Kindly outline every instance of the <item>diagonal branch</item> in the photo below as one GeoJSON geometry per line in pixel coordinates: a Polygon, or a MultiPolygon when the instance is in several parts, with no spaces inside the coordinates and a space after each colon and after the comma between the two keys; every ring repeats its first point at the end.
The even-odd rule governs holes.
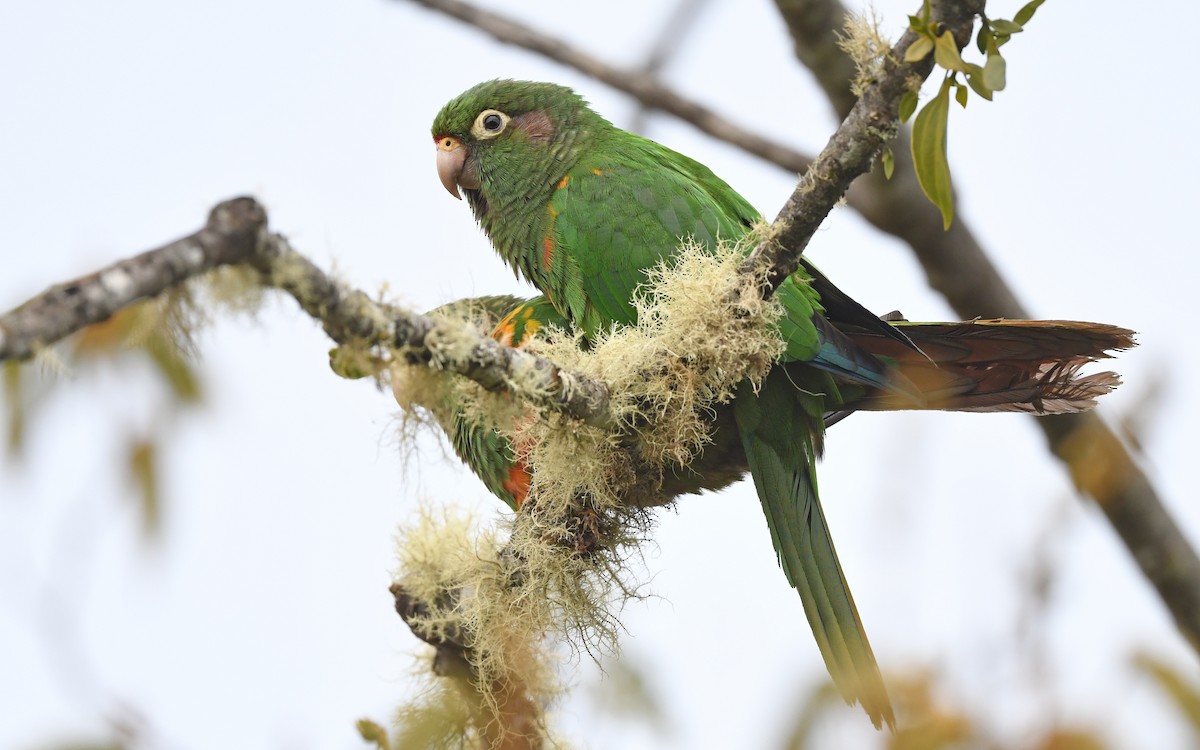
{"type": "Polygon", "coordinates": [[[171,287],[219,266],[248,260],[262,240],[266,225],[266,214],[257,202],[228,201],[213,209],[204,229],[164,246],[115,263],[93,274],[55,286],[0,317],[0,361],[28,359],[40,348],[53,343],[90,324],[105,320],[122,308],[140,299],[152,297],[171,287]]]}
{"type": "MultiPolygon", "coordinates": [[[[705,8],[712,0],[677,0],[676,4],[661,28],[657,37],[639,70],[641,74],[651,79],[656,79],[668,62],[681,48],[689,35],[696,27],[697,22],[702,16],[705,8]]],[[[647,117],[653,110],[644,103],[640,103],[638,109],[630,119],[629,129],[639,133],[644,129],[647,117]]]]}
{"type": "MultiPolygon", "coordinates": [[[[805,173],[774,222],[772,241],[761,243],[746,260],[743,269],[770,268],[767,281],[771,291],[798,269],[801,255],[818,227],[858,177],[870,171],[878,154],[899,130],[899,107],[902,97],[927,77],[933,68],[932,55],[912,65],[902,62],[907,48],[919,37],[911,30],[907,30],[881,61],[875,78],[863,91],[821,153],[805,173]]],[[[983,7],[980,0],[935,3],[932,18],[954,33],[960,47],[969,40],[976,16],[983,7]]]]}
{"type": "Polygon", "coordinates": [[[268,232],[266,210],[252,198],[240,197],[216,205],[203,229],[166,245],[116,263],[94,274],[53,287],[0,317],[0,361],[27,359],[43,348],[91,324],[101,322],[121,308],[164,291],[222,265],[243,263],[260,271],[264,284],[290,293],[338,345],[353,345],[402,352],[406,358],[464,375],[490,390],[518,391],[533,406],[557,411],[587,423],[602,426],[610,425],[607,385],[561,369],[550,361],[440,321],[379,302],[333,278],[295,250],[282,235],[268,232]]]}
{"type": "MultiPolygon", "coordinates": [[[[1166,508],[1155,487],[1111,429],[1095,412],[1037,418],[1052,453],[1065,464],[1080,492],[1094,499],[1170,612],[1178,628],[1195,650],[1200,651],[1200,558],[1166,508]]],[[[854,183],[847,198],[874,226],[907,242],[912,247],[931,284],[963,319],[979,317],[1033,318],[995,267],[965,221],[958,217],[949,231],[943,231],[940,213],[925,198],[915,178],[908,130],[901,130],[892,147],[896,162],[892,180],[887,180],[877,171],[854,183]]],[[[855,68],[847,55],[836,44],[836,32],[844,27],[849,13],[839,0],[775,0],[792,36],[798,60],[809,67],[839,115],[857,107],[847,83],[855,68]]]]}

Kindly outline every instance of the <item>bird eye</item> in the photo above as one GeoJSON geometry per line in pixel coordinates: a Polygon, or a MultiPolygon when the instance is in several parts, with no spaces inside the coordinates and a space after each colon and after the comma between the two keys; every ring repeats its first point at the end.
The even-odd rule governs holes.
{"type": "Polygon", "coordinates": [[[504,130],[510,119],[507,115],[497,110],[488,109],[478,115],[472,128],[472,133],[475,137],[484,139],[496,137],[504,130]]]}

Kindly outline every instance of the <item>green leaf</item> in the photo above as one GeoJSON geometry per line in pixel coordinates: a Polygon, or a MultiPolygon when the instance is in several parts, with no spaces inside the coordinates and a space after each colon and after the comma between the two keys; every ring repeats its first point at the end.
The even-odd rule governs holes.
{"type": "Polygon", "coordinates": [[[998,52],[988,55],[987,60],[983,68],[982,79],[983,84],[992,91],[1000,91],[1004,89],[1006,85],[1006,61],[998,52]]]}
{"type": "Polygon", "coordinates": [[[22,364],[15,360],[9,360],[4,363],[3,372],[3,387],[7,416],[6,445],[9,456],[14,457],[18,456],[23,448],[26,422],[24,390],[22,380],[22,364]]]}
{"type": "Polygon", "coordinates": [[[890,180],[894,172],[895,161],[893,152],[889,146],[885,146],[881,154],[881,158],[885,179],[890,180]]]}
{"type": "Polygon", "coordinates": [[[919,36],[907,49],[904,56],[905,63],[915,63],[925,58],[934,49],[934,42],[929,36],[919,36]]]}
{"type": "Polygon", "coordinates": [[[1044,0],[1032,0],[1016,12],[1012,22],[1024,27],[1033,16],[1037,9],[1043,4],[1044,0]]]}
{"type": "Polygon", "coordinates": [[[980,53],[986,53],[987,41],[991,39],[991,32],[987,22],[984,22],[976,36],[976,45],[980,53]]]}
{"type": "Polygon", "coordinates": [[[1157,682],[1159,686],[1174,702],[1177,709],[1194,730],[1200,730],[1200,687],[1188,678],[1189,672],[1184,668],[1172,665],[1160,659],[1145,653],[1139,653],[1134,658],[1134,664],[1157,682]]]}
{"type": "Polygon", "coordinates": [[[965,64],[961,58],[953,34],[947,30],[938,37],[934,46],[935,61],[939,66],[952,71],[961,71],[965,69],[965,64]]]}
{"type": "Polygon", "coordinates": [[[967,106],[968,94],[968,87],[956,83],[955,90],[955,97],[960,106],[964,108],[967,106]]]}
{"type": "MultiPolygon", "coordinates": [[[[986,45],[983,51],[985,55],[998,54],[998,49],[1000,42],[997,40],[1001,38],[1001,34],[994,36],[989,36],[986,41],[986,45]]],[[[1003,35],[1003,40],[1007,41],[1008,37],[1003,35]]]]}
{"type": "Polygon", "coordinates": [[[983,81],[982,70],[978,72],[967,71],[966,78],[968,84],[973,91],[987,101],[992,101],[993,97],[993,92],[986,85],[983,81]]]}
{"type": "Polygon", "coordinates": [[[910,90],[904,94],[899,104],[899,118],[902,123],[907,122],[915,111],[918,103],[918,92],[915,90],[910,90]]]}
{"type": "Polygon", "coordinates": [[[127,458],[130,475],[138,491],[141,506],[143,529],[148,536],[153,536],[159,530],[160,508],[160,498],[156,456],[157,452],[156,444],[152,438],[132,439],[127,448],[127,458]]]}
{"type": "Polygon", "coordinates": [[[991,22],[992,28],[997,34],[1010,35],[1022,32],[1024,30],[1021,24],[1002,19],[998,19],[991,22]]]}
{"type": "Polygon", "coordinates": [[[920,110],[914,122],[912,134],[912,151],[917,177],[923,191],[930,200],[941,212],[945,230],[950,226],[953,216],[953,201],[950,175],[946,152],[949,106],[949,91],[952,82],[948,77],[943,83],[937,95],[920,110]]]}
{"type": "Polygon", "coordinates": [[[391,744],[389,739],[387,730],[377,723],[367,718],[357,720],[356,726],[362,739],[367,742],[373,743],[378,750],[391,750],[391,744]]]}
{"type": "Polygon", "coordinates": [[[168,385],[176,399],[182,403],[197,403],[201,397],[200,381],[179,342],[169,332],[154,331],[144,344],[145,352],[168,385]]]}
{"type": "Polygon", "coordinates": [[[334,373],[341,377],[352,380],[377,375],[381,368],[379,360],[371,354],[370,350],[360,345],[344,345],[329,350],[329,364],[334,373]]]}

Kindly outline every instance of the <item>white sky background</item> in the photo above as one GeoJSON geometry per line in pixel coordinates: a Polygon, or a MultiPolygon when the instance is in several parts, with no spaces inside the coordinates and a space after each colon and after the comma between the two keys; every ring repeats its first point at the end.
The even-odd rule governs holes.
{"type": "MultiPolygon", "coordinates": [[[[104,737],[107,717],[141,716],[144,748],[357,748],[356,717],[384,721],[412,692],[421,646],[393,613],[387,590],[395,529],[413,516],[420,500],[496,514],[502,506],[460,468],[439,458],[432,439],[420,461],[405,467],[396,454],[390,395],[335,377],[325,365],[329,341],[289,298],[272,297],[256,320],[223,315],[199,336],[206,407],[169,416],[160,384],[140,367],[107,367],[70,376],[47,400],[30,433],[26,463],[0,463],[0,748],[26,748],[54,739],[104,737]],[[122,440],[160,419],[173,419],[175,438],[165,455],[165,532],[157,544],[143,541],[133,495],[116,465],[122,440]]],[[[0,12],[0,308],[7,309],[48,286],[195,230],[216,201],[252,192],[298,249],[367,291],[382,287],[418,310],[477,293],[525,292],[435,176],[429,124],[442,103],[470,85],[493,76],[550,79],[576,87],[616,124],[629,123],[635,104],[604,86],[404,2],[9,3],[0,12]]],[[[833,429],[820,479],[827,513],[866,627],[885,673],[934,665],[943,695],[985,716],[1005,736],[1018,741],[1057,721],[1103,725],[1127,748],[1183,748],[1188,737],[1153,685],[1128,666],[1131,650],[1145,647],[1197,678],[1196,662],[1099,512],[1078,502],[1031,420],[1004,415],[860,414],[833,429]],[[1031,683],[1020,609],[1033,556],[1048,555],[1056,575],[1041,636],[1048,651],[1043,682],[1031,683]]],[[[950,153],[960,209],[1027,304],[1041,316],[1114,322],[1140,331],[1141,347],[1115,362],[1127,384],[1103,404],[1109,417],[1135,407],[1156,383],[1166,390],[1145,434],[1145,467],[1190,537],[1200,539],[1190,446],[1200,407],[1188,380],[1200,367],[1191,321],[1197,280],[1194,55],[1195,7],[1183,2],[1156,3],[1150,19],[1119,2],[1048,3],[1007,50],[1009,91],[951,114],[950,153]]],[[[825,674],[798,600],[779,573],[750,483],[664,511],[645,574],[656,597],[626,609],[625,657],[644,669],[668,716],[666,734],[601,713],[588,697],[597,673],[587,661],[567,665],[583,688],[554,717],[561,735],[577,747],[777,747],[804,693],[825,674]]],[[[815,152],[836,123],[794,58],[771,3],[714,3],[665,78],[741,123],[815,152]]],[[[831,278],[870,308],[929,320],[951,316],[907,252],[842,207],[827,221],[808,252],[831,278]]],[[[533,4],[509,10],[614,62],[639,63],[670,3],[533,4]]],[[[647,134],[706,163],[770,216],[784,203],[794,178],[665,117],[652,117],[647,134]]],[[[895,37],[919,2],[875,4],[895,37]]],[[[871,737],[868,724],[854,708],[837,737],[871,737]]],[[[991,14],[1008,18],[1021,3],[994,3],[991,14]]]]}

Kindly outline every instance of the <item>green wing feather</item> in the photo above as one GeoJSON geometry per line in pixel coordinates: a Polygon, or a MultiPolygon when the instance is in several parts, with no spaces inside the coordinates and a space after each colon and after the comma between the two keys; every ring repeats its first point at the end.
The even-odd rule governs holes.
{"type": "MultiPolygon", "coordinates": [[[[590,335],[612,324],[628,324],[637,320],[633,301],[636,290],[646,281],[647,271],[676,252],[682,240],[689,238],[713,248],[719,238],[737,241],[760,215],[753,207],[703,165],[640,136],[613,129],[582,155],[560,183],[552,198],[554,266],[561,252],[573,261],[584,298],[582,315],[570,304],[573,319],[590,335]]],[[[561,311],[565,301],[556,300],[561,311]]]]}

